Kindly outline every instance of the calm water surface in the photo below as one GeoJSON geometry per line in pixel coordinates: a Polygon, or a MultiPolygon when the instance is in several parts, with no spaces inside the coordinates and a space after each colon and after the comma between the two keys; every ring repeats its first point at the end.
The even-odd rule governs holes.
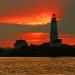
{"type": "Polygon", "coordinates": [[[0,75],[75,75],[75,57],[0,57],[0,75]]]}

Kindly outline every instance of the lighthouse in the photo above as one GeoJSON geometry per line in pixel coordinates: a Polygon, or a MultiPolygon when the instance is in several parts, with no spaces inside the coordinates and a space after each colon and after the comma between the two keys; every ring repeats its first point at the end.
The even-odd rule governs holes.
{"type": "Polygon", "coordinates": [[[52,16],[50,29],[50,43],[51,45],[55,45],[56,46],[61,44],[62,43],[61,39],[58,38],[58,31],[57,20],[55,12],[54,14],[53,12],[52,16]]]}

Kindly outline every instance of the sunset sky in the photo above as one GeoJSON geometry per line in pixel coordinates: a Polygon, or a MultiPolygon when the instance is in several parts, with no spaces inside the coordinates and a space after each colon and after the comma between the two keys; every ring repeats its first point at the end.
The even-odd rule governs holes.
{"type": "MultiPolygon", "coordinates": [[[[23,39],[26,39],[27,38],[27,40],[30,40],[31,38],[28,37],[24,37],[27,36],[27,35],[30,36],[31,35],[31,36],[35,36],[35,34],[32,35],[29,33],[29,35],[27,34],[28,32],[33,32],[36,33],[36,32],[39,32],[44,34],[40,34],[40,35],[47,35],[48,34],[48,36],[42,36],[43,37],[43,39],[41,38],[41,40],[42,42],[47,42],[45,40],[47,40],[48,41],[49,38],[49,34],[48,34],[50,30],[50,21],[51,21],[51,15],[52,15],[52,13],[56,13],[57,16],[57,19],[58,19],[58,28],[59,28],[59,34],[61,34],[62,36],[65,36],[61,38],[64,38],[65,40],[63,40],[63,42],[65,41],[66,43],[72,44],[72,43],[75,44],[75,0],[0,0],[0,41],[1,41],[1,43],[0,44],[2,44],[2,41],[6,42],[6,41],[9,41],[9,40],[12,41],[12,40],[16,40],[16,39],[23,38],[23,39]],[[68,39],[72,41],[68,41],[68,39]],[[74,39],[74,41],[72,42],[73,39],[74,39]],[[47,34],[45,34],[46,32],[47,34]],[[24,32],[27,32],[27,33],[24,32]],[[19,35],[17,36],[17,35],[19,35]],[[23,34],[22,34],[23,33],[23,34]],[[25,34],[24,33],[25,33],[25,34]]],[[[39,35],[38,34],[36,35],[37,36],[32,38],[33,40],[39,39],[40,37],[38,37],[39,35]],[[34,39],[33,38],[34,38],[34,39]]],[[[34,42],[31,42],[31,43],[34,43],[34,42]]],[[[40,42],[38,42],[39,44],[40,42]]],[[[4,44],[4,43],[3,44],[4,44]]]]}

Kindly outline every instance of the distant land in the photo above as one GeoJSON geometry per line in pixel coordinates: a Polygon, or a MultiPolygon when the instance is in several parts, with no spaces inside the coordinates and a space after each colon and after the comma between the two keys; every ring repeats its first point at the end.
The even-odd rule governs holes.
{"type": "Polygon", "coordinates": [[[28,46],[27,42],[24,41],[26,40],[17,40],[14,45],[14,48],[0,48],[0,56],[3,57],[15,57],[13,56],[18,57],[53,57],[66,56],[75,56],[75,46],[74,46],[63,44],[55,46],[50,45],[50,43],[44,43],[40,45],[32,45],[28,46]]]}

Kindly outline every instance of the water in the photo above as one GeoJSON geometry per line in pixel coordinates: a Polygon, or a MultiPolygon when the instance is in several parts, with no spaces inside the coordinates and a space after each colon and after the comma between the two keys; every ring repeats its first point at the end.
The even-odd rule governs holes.
{"type": "Polygon", "coordinates": [[[0,57],[0,75],[75,75],[75,57],[0,57]]]}

